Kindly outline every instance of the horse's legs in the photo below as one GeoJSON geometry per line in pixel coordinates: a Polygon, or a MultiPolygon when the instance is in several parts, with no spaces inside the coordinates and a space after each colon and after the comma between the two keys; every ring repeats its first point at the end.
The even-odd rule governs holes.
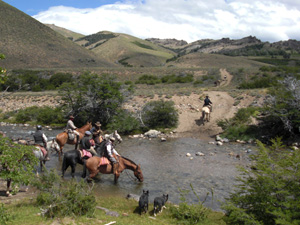
{"type": "Polygon", "coordinates": [[[115,173],[114,178],[114,183],[116,184],[120,175],[119,173],[115,173]]]}
{"type": "Polygon", "coordinates": [[[9,191],[10,189],[11,183],[11,179],[7,179],[7,187],[6,194],[8,197],[12,196],[9,191]]]}
{"type": "Polygon", "coordinates": [[[81,177],[84,178],[86,177],[86,160],[83,160],[83,171],[81,177]]]}
{"type": "Polygon", "coordinates": [[[71,166],[71,172],[72,178],[74,178],[76,166],[76,163],[73,163],[71,166]]]}

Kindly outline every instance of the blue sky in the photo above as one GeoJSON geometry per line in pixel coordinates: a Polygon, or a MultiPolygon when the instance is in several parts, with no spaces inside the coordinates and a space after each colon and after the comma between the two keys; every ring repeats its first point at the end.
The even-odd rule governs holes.
{"type": "Polygon", "coordinates": [[[238,39],[251,35],[256,37],[263,41],[267,41],[272,42],[291,39],[295,39],[300,41],[300,0],[122,0],[118,1],[92,0],[5,0],[3,1],[15,7],[39,21],[43,23],[53,24],[86,35],[95,33],[105,30],[120,33],[126,33],[141,38],[173,38],[190,42],[203,39],[219,39],[223,38],[238,39]]]}

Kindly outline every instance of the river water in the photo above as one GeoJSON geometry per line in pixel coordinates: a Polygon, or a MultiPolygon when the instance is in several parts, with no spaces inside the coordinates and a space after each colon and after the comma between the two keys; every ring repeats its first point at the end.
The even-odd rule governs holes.
{"type": "MultiPolygon", "coordinates": [[[[197,203],[198,199],[191,189],[191,185],[202,202],[206,198],[204,205],[215,210],[221,210],[220,206],[226,196],[227,198],[230,192],[234,191],[235,178],[239,173],[236,167],[239,165],[244,166],[250,163],[249,155],[255,151],[255,146],[227,143],[222,146],[213,145],[199,139],[187,138],[171,138],[164,142],[157,138],[149,139],[123,137],[123,142],[116,147],[117,151],[122,155],[141,165],[144,177],[144,182],[140,183],[134,180],[133,172],[129,170],[125,170],[121,175],[117,184],[114,184],[114,179],[113,175],[109,175],[99,174],[95,182],[95,192],[101,195],[113,195],[126,196],[129,194],[141,195],[143,189],[149,190],[149,201],[153,202],[154,197],[159,196],[165,193],[169,194],[169,201],[176,204],[180,203],[180,196],[183,190],[190,190],[185,196],[188,203],[197,203]],[[196,156],[196,152],[201,152],[205,156],[196,156]],[[191,158],[185,155],[190,152],[191,158]],[[236,155],[242,156],[237,159],[236,155]]],[[[1,125],[0,130],[6,133],[7,137],[33,140],[32,132],[36,131],[34,127],[6,126],[1,125]]],[[[50,161],[46,163],[46,169],[56,168],[61,174],[61,161],[57,154],[52,154],[50,161]]],[[[53,138],[62,130],[51,130],[43,129],[49,139],[53,138]]],[[[75,176],[79,181],[82,170],[82,165],[77,165],[75,176]]],[[[70,167],[66,172],[64,179],[68,180],[71,179],[70,167]]],[[[75,146],[66,145],[64,151],[72,150],[75,146]]]]}

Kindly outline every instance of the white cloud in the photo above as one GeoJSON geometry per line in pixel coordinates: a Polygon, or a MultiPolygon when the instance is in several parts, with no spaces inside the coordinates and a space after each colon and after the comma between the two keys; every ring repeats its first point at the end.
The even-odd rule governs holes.
{"type": "Polygon", "coordinates": [[[225,37],[236,39],[251,35],[263,40],[272,42],[281,40],[294,39],[300,40],[300,3],[294,0],[251,0],[212,0],[208,1],[194,0],[166,0],[162,1],[152,0],[147,0],[143,1],[128,1],[124,3],[117,3],[109,5],[105,5],[94,9],[80,9],[69,7],[60,6],[52,7],[34,16],[39,22],[54,24],[86,35],[95,33],[105,30],[121,33],[125,33],[142,38],[171,38],[182,39],[190,42],[205,38],[218,39],[225,37]]]}

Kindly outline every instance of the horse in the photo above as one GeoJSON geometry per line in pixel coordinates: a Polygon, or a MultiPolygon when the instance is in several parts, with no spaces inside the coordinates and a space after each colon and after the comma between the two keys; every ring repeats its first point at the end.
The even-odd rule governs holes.
{"type": "MultiPolygon", "coordinates": [[[[119,163],[118,162],[118,167],[115,174],[114,175],[114,182],[117,183],[117,181],[121,173],[126,169],[132,170],[134,172],[134,176],[138,179],[139,182],[143,182],[143,174],[140,165],[138,165],[131,160],[122,156],[118,156],[117,158],[119,163]]],[[[112,168],[112,164],[103,165],[99,166],[101,158],[99,157],[95,156],[86,160],[86,161],[84,169],[87,168],[89,172],[89,175],[88,180],[90,180],[96,176],[99,172],[105,174],[113,174],[112,168]]],[[[85,169],[83,176],[84,178],[86,174],[86,170],[85,169]]]]}
{"type": "MultiPolygon", "coordinates": [[[[81,157],[80,152],[79,150],[72,150],[70,151],[69,151],[64,154],[62,166],[62,175],[60,176],[64,177],[65,172],[70,165],[71,169],[71,174],[73,178],[74,176],[77,163],[83,165],[85,164],[85,160],[89,158],[85,157],[84,157],[82,161],[81,157]]],[[[103,148],[105,147],[106,139],[104,139],[100,144],[99,146],[96,146],[96,150],[98,155],[102,155],[102,153],[104,150],[103,148]]],[[[116,130],[112,133],[105,136],[110,137],[111,136],[115,138],[118,143],[120,143],[122,142],[122,138],[121,137],[116,130]]],[[[85,172],[83,172],[82,177],[84,173],[85,172]]]]}
{"type": "Polygon", "coordinates": [[[205,121],[208,122],[210,121],[210,110],[209,106],[204,106],[202,109],[202,115],[203,125],[205,121]]]}
{"type": "Polygon", "coordinates": [[[104,137],[105,140],[109,140],[110,136],[111,137],[117,138],[115,139],[119,142],[117,143],[121,143],[123,140],[119,134],[118,133],[116,129],[113,133],[109,134],[105,134],[104,137]]]}
{"type": "MultiPolygon", "coordinates": [[[[75,145],[77,142],[77,138],[74,138],[74,140],[69,140],[67,132],[62,132],[58,134],[57,134],[55,139],[58,144],[60,148],[60,150],[59,155],[63,154],[63,148],[66,143],[68,144],[75,145]]],[[[91,122],[87,122],[87,124],[86,124],[80,128],[77,128],[76,130],[80,135],[79,134],[79,139],[80,141],[83,137],[86,130],[87,131],[91,130],[92,126],[92,124],[91,122]]]]}

